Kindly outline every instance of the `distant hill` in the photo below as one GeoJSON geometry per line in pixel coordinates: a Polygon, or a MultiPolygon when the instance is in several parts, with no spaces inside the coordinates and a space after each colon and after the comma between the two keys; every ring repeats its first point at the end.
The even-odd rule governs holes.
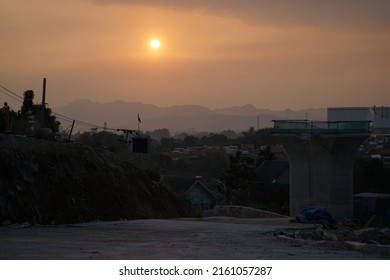
{"type": "MultiPolygon", "coordinates": [[[[54,112],[88,123],[95,124],[101,126],[106,122],[108,127],[113,128],[137,129],[137,114],[139,113],[141,120],[141,130],[146,131],[151,131],[161,128],[167,128],[172,132],[198,132],[202,131],[215,132],[219,132],[229,129],[237,131],[242,131],[247,130],[251,126],[256,128],[259,123],[259,128],[272,127],[272,120],[279,119],[301,119],[326,120],[326,109],[311,109],[296,111],[291,110],[277,111],[263,109],[259,109],[250,104],[212,110],[200,105],[178,105],[167,107],[160,107],[155,105],[136,102],[127,102],[119,100],[103,104],[83,99],[78,99],[65,106],[53,109],[54,112]]],[[[74,131],[81,131],[88,130],[89,127],[76,127],[74,131]]],[[[64,122],[63,127],[67,126],[64,122]]]]}

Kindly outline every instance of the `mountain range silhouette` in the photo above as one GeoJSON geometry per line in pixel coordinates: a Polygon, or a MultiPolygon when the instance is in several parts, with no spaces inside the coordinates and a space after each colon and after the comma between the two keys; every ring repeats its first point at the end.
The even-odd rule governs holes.
{"type": "MultiPolygon", "coordinates": [[[[146,104],[138,102],[128,102],[119,100],[106,103],[99,103],[84,99],[78,99],[62,107],[54,108],[53,111],[71,118],[81,121],[102,126],[106,123],[107,127],[112,128],[116,128],[137,129],[138,121],[138,113],[142,121],[141,130],[146,131],[152,131],[156,129],[166,128],[173,132],[219,132],[230,129],[236,131],[246,131],[251,127],[258,128],[273,127],[272,120],[289,119],[299,119],[326,120],[326,109],[322,108],[308,109],[296,111],[288,109],[280,111],[265,109],[260,109],[251,104],[218,109],[212,109],[199,105],[177,105],[166,107],[161,107],[151,104],[146,104]]],[[[79,127],[78,131],[84,131],[90,129],[87,127],[79,127]]]]}

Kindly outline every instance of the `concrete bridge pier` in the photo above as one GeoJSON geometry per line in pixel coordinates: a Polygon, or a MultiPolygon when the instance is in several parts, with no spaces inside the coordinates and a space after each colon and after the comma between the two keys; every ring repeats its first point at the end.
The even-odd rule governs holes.
{"type": "Polygon", "coordinates": [[[340,133],[343,131],[331,131],[327,129],[315,132],[311,129],[307,131],[285,130],[279,131],[274,129],[274,135],[279,138],[285,149],[288,155],[290,170],[290,215],[294,216],[303,209],[309,206],[322,206],[326,208],[336,220],[344,220],[353,219],[353,168],[354,162],[358,149],[361,144],[369,135],[365,130],[360,133],[340,133]]]}

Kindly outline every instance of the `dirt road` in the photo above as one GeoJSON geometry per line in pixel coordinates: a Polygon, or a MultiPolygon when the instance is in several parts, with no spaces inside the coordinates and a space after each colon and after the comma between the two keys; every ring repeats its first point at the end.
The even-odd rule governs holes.
{"type": "Polygon", "coordinates": [[[289,223],[287,219],[255,219],[209,218],[205,219],[139,220],[88,223],[82,224],[49,226],[7,227],[0,227],[0,259],[112,259],[195,259],[266,259],[275,260],[298,259],[388,259],[389,257],[377,251],[357,250],[339,242],[300,241],[279,237],[272,234],[277,230],[308,227],[308,225],[289,223]]]}

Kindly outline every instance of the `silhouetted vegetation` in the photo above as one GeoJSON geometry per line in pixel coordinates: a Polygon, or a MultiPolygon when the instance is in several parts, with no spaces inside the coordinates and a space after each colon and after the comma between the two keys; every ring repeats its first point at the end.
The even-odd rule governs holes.
{"type": "Polygon", "coordinates": [[[247,190],[250,195],[251,196],[247,196],[248,200],[246,203],[248,206],[259,209],[273,212],[285,215],[289,215],[289,185],[267,184],[269,185],[257,185],[247,190]]]}
{"type": "Polygon", "coordinates": [[[83,222],[94,220],[110,220],[144,218],[162,218],[184,216],[189,215],[190,211],[187,203],[171,192],[168,186],[159,177],[155,178],[146,170],[142,169],[125,157],[119,156],[101,149],[94,149],[85,145],[44,141],[37,139],[5,135],[0,137],[1,144],[0,155],[2,159],[0,163],[0,207],[0,225],[7,224],[28,222],[34,224],[67,223],[83,222]]]}
{"type": "Polygon", "coordinates": [[[121,154],[122,153],[129,150],[129,145],[123,141],[121,137],[116,134],[109,132],[104,131],[98,132],[91,132],[85,132],[79,135],[77,139],[76,138],[77,142],[96,148],[103,148],[115,153],[121,154]]]}
{"type": "MultiPolygon", "coordinates": [[[[255,181],[255,171],[265,160],[274,160],[275,156],[270,149],[270,145],[274,143],[271,129],[264,129],[256,130],[252,127],[240,134],[230,131],[225,131],[221,133],[204,133],[200,135],[181,135],[181,138],[171,137],[168,129],[165,128],[146,133],[152,140],[149,154],[138,155],[132,154],[129,143],[123,141],[122,135],[105,131],[98,132],[92,131],[79,134],[76,141],[99,150],[106,150],[122,156],[136,168],[139,176],[144,176],[155,182],[163,182],[165,175],[172,175],[192,177],[200,175],[214,182],[216,178],[225,184],[226,189],[222,189],[221,184],[216,184],[212,187],[221,193],[226,191],[227,203],[252,207],[288,215],[289,207],[289,186],[273,184],[261,184],[255,181]],[[182,149],[202,147],[220,147],[192,157],[175,160],[163,153],[177,148],[182,149]],[[245,154],[241,152],[229,156],[222,146],[239,146],[243,144],[252,144],[257,153],[245,154]]],[[[385,167],[381,160],[369,160],[360,158],[355,161],[354,193],[363,192],[379,192],[388,193],[388,184],[390,180],[390,169],[385,167]]],[[[12,131],[19,134],[29,134],[33,128],[31,124],[31,119],[39,119],[42,111],[42,105],[33,104],[34,91],[25,91],[23,104],[18,112],[11,110],[10,115],[12,131]]],[[[52,134],[57,133],[60,124],[51,113],[50,108],[45,108],[45,127],[50,129],[52,134]]],[[[0,114],[1,125],[0,130],[4,130],[2,114],[0,114]]]]}
{"type": "MultiPolygon", "coordinates": [[[[276,186],[261,186],[254,181],[255,170],[264,160],[274,160],[274,156],[271,152],[269,146],[262,146],[272,144],[271,130],[267,129],[256,131],[252,128],[233,139],[228,137],[224,134],[211,133],[198,137],[194,135],[186,135],[181,138],[167,138],[163,137],[159,140],[152,141],[151,153],[143,155],[134,155],[129,151],[127,143],[120,142],[121,136],[108,132],[85,132],[78,136],[78,142],[98,148],[104,148],[115,153],[124,154],[137,166],[143,170],[152,178],[159,181],[164,175],[194,177],[199,175],[213,182],[216,178],[223,181],[226,185],[227,203],[255,207],[277,212],[288,211],[288,188],[276,186]],[[254,143],[258,150],[258,154],[244,155],[240,152],[230,156],[224,149],[212,149],[195,157],[175,160],[162,153],[177,148],[190,148],[206,146],[212,147],[231,146],[237,146],[254,143]],[[274,191],[269,190],[274,187],[274,191]]],[[[151,137],[157,138],[170,132],[165,129],[161,129],[149,133],[151,137]]],[[[218,183],[214,186],[220,193],[225,192],[218,183]]]]}
{"type": "Polygon", "coordinates": [[[255,180],[255,170],[266,160],[273,160],[275,157],[268,147],[261,149],[255,158],[243,155],[241,152],[237,152],[236,155],[229,157],[230,163],[224,176],[224,180],[227,188],[227,196],[228,204],[247,206],[287,215],[289,214],[289,186],[274,184],[261,184],[255,180]]]}
{"type": "MultiPolygon", "coordinates": [[[[23,103],[18,113],[11,109],[9,112],[9,132],[22,135],[27,135],[40,137],[50,139],[54,139],[56,134],[59,132],[60,123],[52,113],[50,108],[41,104],[34,104],[34,99],[35,95],[33,90],[25,90],[24,95],[23,103]]],[[[5,133],[5,126],[4,124],[5,120],[3,111],[0,115],[0,131],[5,133]]]]}

